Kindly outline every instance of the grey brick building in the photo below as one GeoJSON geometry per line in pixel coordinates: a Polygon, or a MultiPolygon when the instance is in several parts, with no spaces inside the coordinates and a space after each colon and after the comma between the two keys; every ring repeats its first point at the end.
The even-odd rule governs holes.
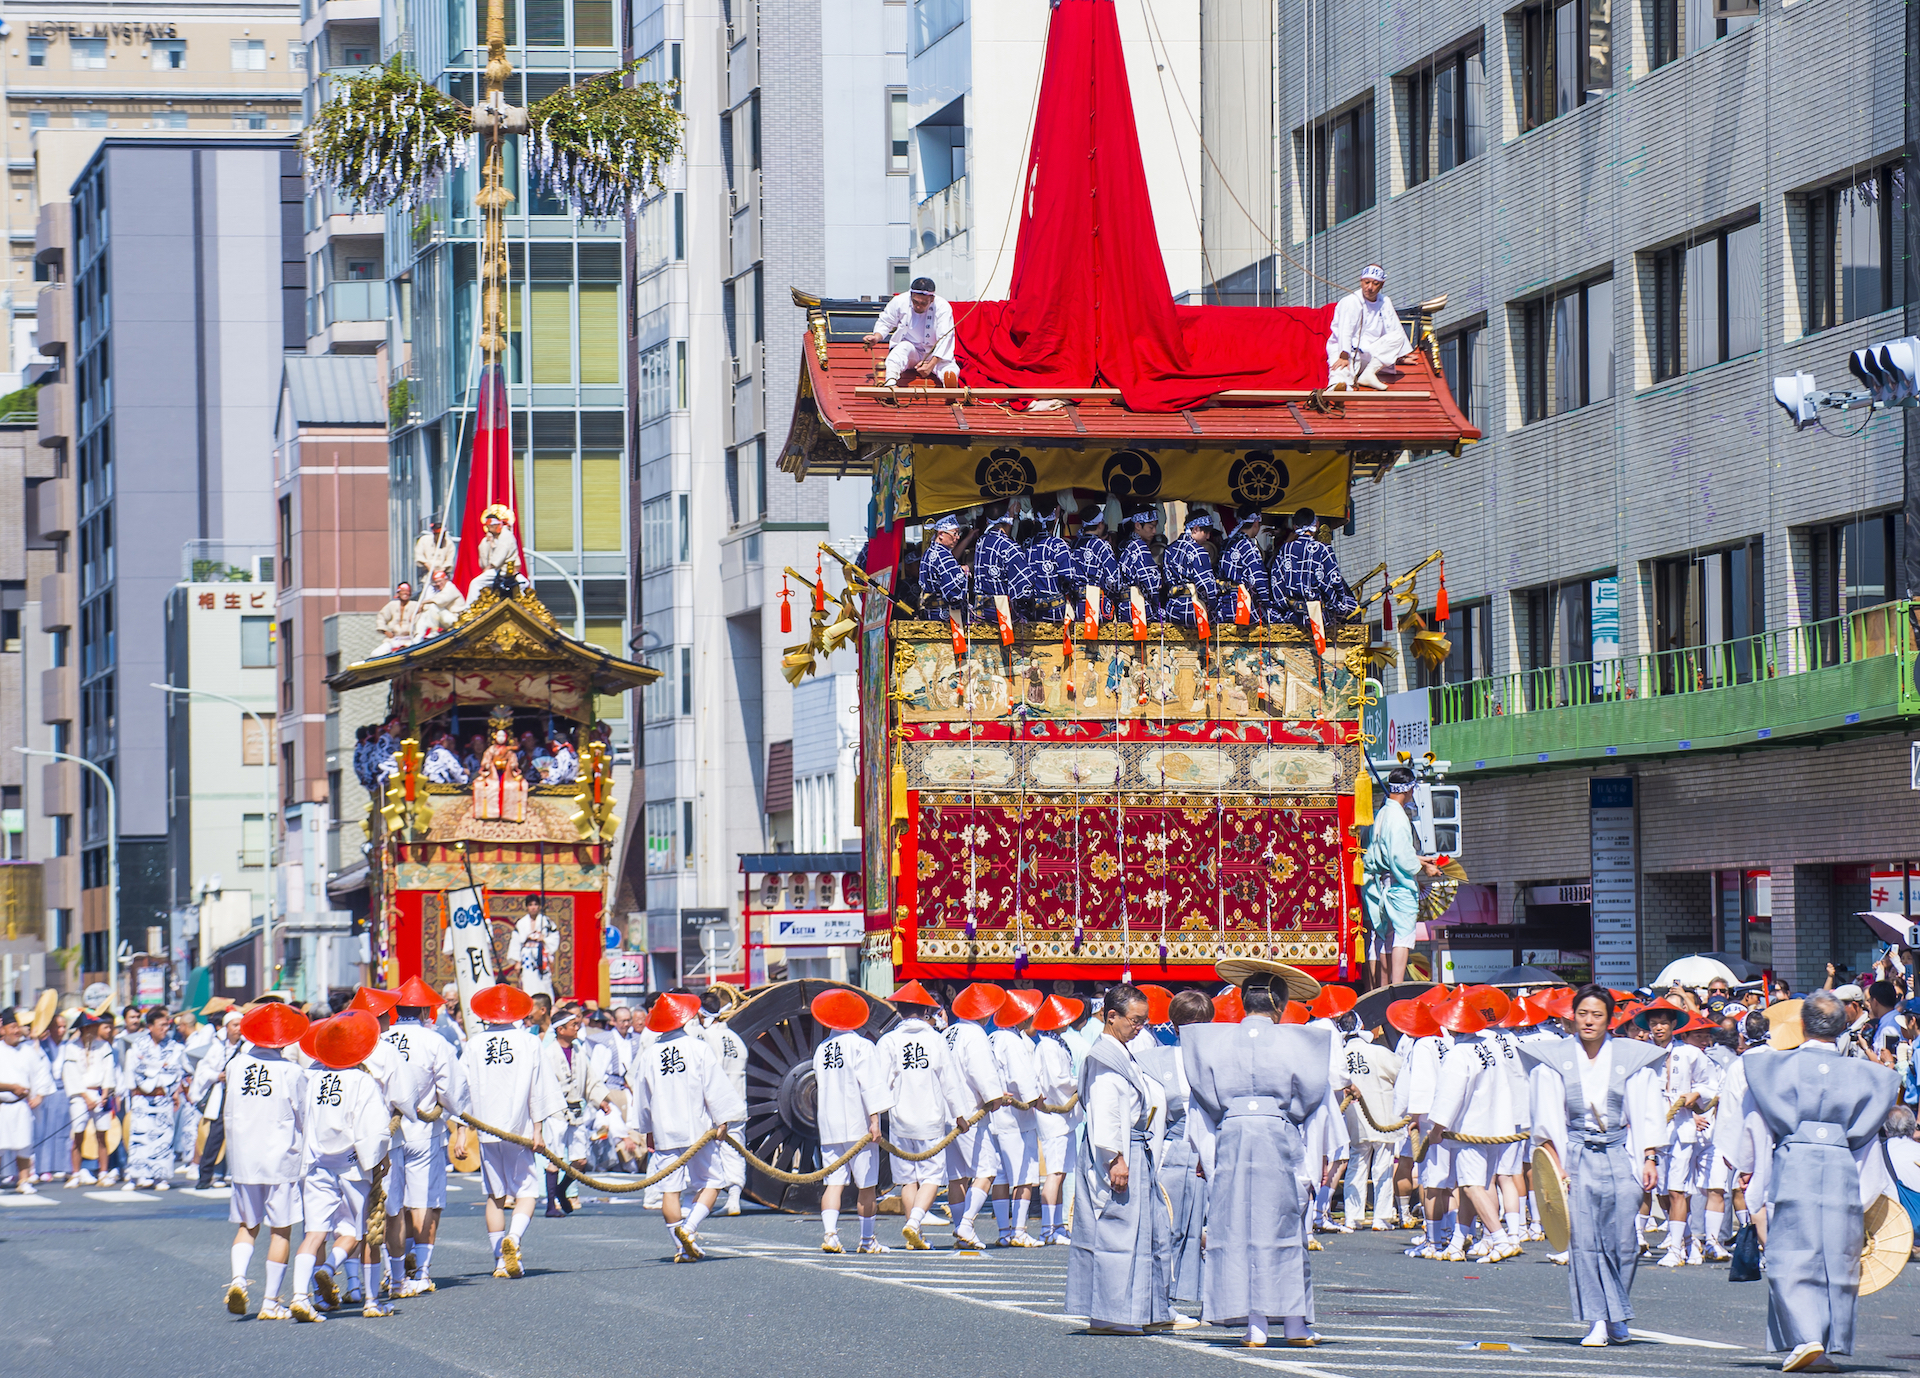
{"type": "MultiPolygon", "coordinates": [[[[1356,488],[1354,533],[1338,543],[1350,575],[1386,560],[1395,573],[1444,548],[1452,654],[1430,671],[1399,634],[1386,690],[1469,684],[1432,695],[1436,746],[1466,786],[1470,874],[1497,889],[1495,940],[1519,950],[1557,950],[1571,971],[1593,950],[1581,916],[1530,912],[1530,887],[1589,876],[1588,777],[1638,776],[1638,977],[1651,978],[1672,954],[1732,945],[1802,987],[1824,978],[1825,961],[1860,962],[1871,941],[1856,921],[1872,882],[1920,857],[1920,802],[1906,775],[1915,679],[1905,614],[1857,615],[1902,595],[1904,448],[1900,419],[1854,415],[1796,435],[1770,397],[1770,378],[1804,369],[1839,387],[1849,349],[1906,333],[1903,9],[1884,0],[1839,11],[1807,0],[1717,19],[1710,0],[1585,0],[1509,7],[1458,0],[1418,8],[1338,0],[1306,10],[1226,2],[1203,10],[1204,216],[1216,300],[1318,305],[1354,284],[1362,264],[1384,263],[1396,304],[1448,295],[1433,329],[1451,386],[1485,439],[1455,455],[1408,456],[1379,484],[1356,488]]],[[[1433,608],[1433,570],[1417,582],[1419,607],[1433,608]]]]}

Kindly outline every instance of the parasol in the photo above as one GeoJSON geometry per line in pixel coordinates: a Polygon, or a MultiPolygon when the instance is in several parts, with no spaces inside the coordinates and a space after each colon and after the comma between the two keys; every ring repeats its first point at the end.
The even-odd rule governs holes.
{"type": "Polygon", "coordinates": [[[1363,996],[1356,1004],[1353,1010],[1362,1028],[1375,1028],[1384,1023],[1388,1006],[1396,1001],[1413,998],[1433,988],[1433,983],[1426,981],[1409,981],[1380,988],[1363,996]]]}
{"type": "Polygon", "coordinates": [[[1666,966],[1651,984],[1654,989],[1665,989],[1675,984],[1689,988],[1703,989],[1714,979],[1724,980],[1730,985],[1740,984],[1741,978],[1721,960],[1702,954],[1694,954],[1677,959],[1666,966]]]}
{"type": "Polygon", "coordinates": [[[1864,1237],[1860,1260],[1859,1296],[1865,1296],[1883,1288],[1896,1278],[1911,1256],[1914,1239],[1912,1222],[1903,1205],[1891,1196],[1882,1194],[1864,1211],[1864,1237]]]}
{"type": "Polygon", "coordinates": [[[1764,967],[1737,954],[1716,951],[1696,954],[1717,961],[1736,974],[1737,982],[1741,984],[1751,984],[1761,981],[1765,973],[1764,967]]]}
{"type": "Polygon", "coordinates": [[[1855,917],[1859,919],[1883,941],[1899,946],[1920,949],[1920,924],[1907,918],[1904,914],[1880,911],[1857,911],[1855,917]]]}

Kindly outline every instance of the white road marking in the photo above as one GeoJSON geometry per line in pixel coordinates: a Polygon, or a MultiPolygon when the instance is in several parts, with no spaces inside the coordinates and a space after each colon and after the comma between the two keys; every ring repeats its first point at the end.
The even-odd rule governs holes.
{"type": "Polygon", "coordinates": [[[107,1190],[88,1191],[83,1194],[89,1199],[102,1202],[113,1203],[154,1202],[159,1198],[151,1192],[142,1192],[127,1188],[107,1190]]]}
{"type": "Polygon", "coordinates": [[[1740,1350],[1743,1346],[1669,1334],[1655,1331],[1630,1328],[1629,1333],[1637,1339],[1682,1346],[1724,1350],[1740,1350]]]}
{"type": "Polygon", "coordinates": [[[230,1200],[232,1193],[231,1186],[205,1189],[193,1188],[179,1188],[181,1194],[199,1199],[214,1200],[230,1200]]]}
{"type": "Polygon", "coordinates": [[[15,1192],[0,1193],[0,1206],[17,1206],[30,1207],[55,1205],[55,1201],[44,1195],[22,1195],[15,1192]]]}

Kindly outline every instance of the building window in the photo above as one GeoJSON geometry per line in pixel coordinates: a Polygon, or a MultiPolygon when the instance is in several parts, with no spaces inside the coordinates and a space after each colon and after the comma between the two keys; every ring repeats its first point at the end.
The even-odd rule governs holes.
{"type": "Polygon", "coordinates": [[[293,622],[288,620],[278,623],[277,633],[279,640],[289,646],[289,655],[280,663],[281,675],[280,690],[282,712],[291,712],[294,708],[294,682],[292,646],[293,622]]]}
{"type": "Polygon", "coordinates": [[[186,41],[182,39],[156,39],[151,42],[151,66],[154,71],[182,70],[185,66],[186,41]]]}
{"type": "Polygon", "coordinates": [[[1520,360],[1522,420],[1526,425],[1612,397],[1614,385],[1613,284],[1610,277],[1594,280],[1520,305],[1520,360]]]}
{"type": "Polygon", "coordinates": [[[665,417],[672,409],[672,383],[668,344],[664,342],[640,352],[638,358],[639,380],[639,420],[642,425],[665,417]]]}
{"type": "Polygon", "coordinates": [[[276,664],[275,623],[271,616],[243,616],[240,621],[241,668],[271,668],[276,664]]]}
{"type": "Polygon", "coordinates": [[[104,70],[107,59],[107,40],[103,38],[73,38],[69,40],[71,67],[76,70],[104,70]]]}
{"type": "Polygon", "coordinates": [[[1477,44],[1430,62],[1404,77],[1406,186],[1412,187],[1471,159],[1482,151],[1484,136],[1485,69],[1483,52],[1477,44]]]}
{"type": "Polygon", "coordinates": [[[1896,597],[1895,515],[1878,514],[1816,529],[1809,536],[1813,619],[1820,622],[1887,602],[1896,597]]]}
{"type": "Polygon", "coordinates": [[[1728,17],[1717,17],[1715,0],[1650,0],[1648,10],[1650,66],[1656,69],[1677,59],[1683,51],[1691,53],[1753,25],[1758,19],[1757,13],[1728,17]]]}
{"type": "Polygon", "coordinates": [[[189,126],[189,116],[183,111],[172,111],[163,114],[157,118],[155,127],[172,130],[186,130],[189,126]]]}
{"type": "Polygon", "coordinates": [[[674,682],[675,657],[672,650],[646,651],[641,662],[648,667],[660,671],[660,677],[644,687],[642,708],[646,723],[653,724],[663,722],[673,715],[676,698],[674,682]]]}
{"type": "Polygon", "coordinates": [[[1654,561],[1654,637],[1660,693],[1674,693],[1753,679],[1754,647],[1748,639],[1765,629],[1762,539],[1755,537],[1728,548],[1654,561]]]}
{"type": "Polygon", "coordinates": [[[104,129],[108,127],[108,117],[106,113],[94,111],[76,115],[75,122],[77,128],[92,129],[104,129]]]}
{"type": "Polygon", "coordinates": [[[299,71],[307,71],[308,59],[308,47],[306,43],[300,40],[288,40],[288,61],[290,70],[299,71]]]}
{"type": "Polygon", "coordinates": [[[1806,296],[1806,331],[1810,333],[1906,304],[1903,265],[1907,213],[1899,164],[1891,162],[1863,175],[1813,193],[1806,198],[1807,230],[1802,279],[1806,296]]]}
{"type": "Polygon", "coordinates": [[[45,111],[32,111],[29,116],[29,128],[33,130],[44,129],[48,127],[49,116],[45,111]]]}
{"type": "Polygon", "coordinates": [[[1612,572],[1530,589],[1515,595],[1516,633],[1523,660],[1525,706],[1529,710],[1583,703],[1618,692],[1619,638],[1618,579],[1612,572]]]}
{"type": "Polygon", "coordinates": [[[1521,131],[1530,130],[1607,93],[1612,87],[1610,0],[1565,0],[1557,5],[1544,0],[1509,13],[1508,21],[1510,47],[1519,52],[1521,59],[1515,70],[1517,104],[1521,131]]]}
{"type": "Polygon", "coordinates": [[[755,442],[729,450],[727,475],[731,522],[736,526],[755,521],[764,515],[764,468],[765,440],[758,438],[755,442]]]}
{"type": "Polygon", "coordinates": [[[264,131],[267,127],[267,119],[264,113],[236,113],[233,117],[233,128],[238,131],[264,131]]]}
{"type": "Polygon", "coordinates": [[[891,174],[905,174],[910,171],[909,100],[908,93],[903,90],[891,90],[887,93],[888,109],[888,137],[889,141],[887,171],[891,174]]]}
{"type": "Polygon", "coordinates": [[[1484,322],[1444,337],[1438,342],[1443,377],[1459,410],[1470,424],[1484,428],[1486,362],[1484,322]]]}
{"type": "Polygon", "coordinates": [[[28,62],[29,67],[46,67],[46,61],[48,42],[45,38],[29,38],[27,42],[28,62]]]}
{"type": "Polygon", "coordinates": [[[1303,183],[1312,232],[1318,232],[1373,207],[1375,196],[1374,108],[1371,94],[1358,104],[1313,126],[1295,141],[1298,154],[1302,154],[1303,183]]]}
{"type": "Polygon", "coordinates": [[[642,504],[641,521],[641,544],[642,568],[644,572],[653,572],[664,569],[674,563],[675,540],[673,495],[664,495],[646,501],[642,504]]]}
{"type": "Polygon", "coordinates": [[[264,766],[271,763],[271,739],[276,719],[270,714],[257,716],[244,713],[241,718],[241,753],[243,766],[264,766]]]}
{"type": "Polygon", "coordinates": [[[249,813],[242,816],[241,840],[239,863],[243,868],[259,867],[264,863],[267,832],[265,815],[249,813]]]}
{"type": "Polygon", "coordinates": [[[249,40],[243,39],[230,41],[231,70],[237,72],[246,71],[263,72],[266,67],[266,46],[264,40],[249,40]]]}
{"type": "Polygon", "coordinates": [[[675,826],[679,809],[676,801],[650,802],[646,807],[646,866],[650,875],[673,871],[675,861],[675,826]]]}
{"type": "Polygon", "coordinates": [[[1763,245],[1760,221],[1756,220],[1658,251],[1652,256],[1652,319],[1649,332],[1656,382],[1760,350],[1763,336],[1763,245]]]}
{"type": "Polygon", "coordinates": [[[910,261],[903,259],[889,260],[888,289],[889,298],[909,290],[911,279],[911,270],[910,261]]]}
{"type": "MultiPolygon", "coordinates": [[[[1440,683],[1459,684],[1473,680],[1490,678],[1494,673],[1492,661],[1492,606],[1490,602],[1481,601],[1459,605],[1451,609],[1451,617],[1444,630],[1451,643],[1446,660],[1442,663],[1440,683]]],[[[1420,660],[1424,673],[1431,673],[1420,660]]]]}

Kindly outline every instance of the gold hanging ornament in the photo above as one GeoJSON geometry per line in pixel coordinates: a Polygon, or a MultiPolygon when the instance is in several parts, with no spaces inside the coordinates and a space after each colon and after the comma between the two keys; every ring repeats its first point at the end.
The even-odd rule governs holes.
{"type": "Polygon", "coordinates": [[[428,798],[425,778],[422,772],[423,760],[417,739],[409,737],[400,743],[395,753],[396,770],[389,778],[381,811],[389,834],[405,833],[408,841],[423,841],[433,823],[433,810],[428,798]]]}
{"type": "Polygon", "coordinates": [[[595,740],[580,755],[579,792],[573,797],[578,807],[570,820],[582,842],[599,843],[612,841],[617,834],[618,818],[615,812],[615,795],[611,776],[612,766],[604,743],[595,740]]]}

